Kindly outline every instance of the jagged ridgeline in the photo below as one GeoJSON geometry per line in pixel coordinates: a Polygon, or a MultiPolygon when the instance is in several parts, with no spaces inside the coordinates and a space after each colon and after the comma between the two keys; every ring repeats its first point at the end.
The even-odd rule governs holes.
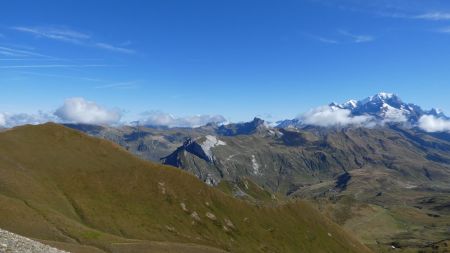
{"type": "Polygon", "coordinates": [[[178,169],[154,164],[137,158],[118,146],[107,141],[90,137],[82,133],[53,123],[37,126],[24,126],[0,133],[0,227],[19,234],[36,239],[59,248],[75,252],[280,252],[370,252],[367,248],[304,202],[294,202],[269,206],[257,206],[231,197],[214,188],[208,186],[193,176],[178,169]]]}

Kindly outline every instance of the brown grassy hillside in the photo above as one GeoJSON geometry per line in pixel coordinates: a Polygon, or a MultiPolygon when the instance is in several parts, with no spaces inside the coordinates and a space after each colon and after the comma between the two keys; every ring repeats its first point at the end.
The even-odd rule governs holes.
{"type": "Polygon", "coordinates": [[[47,124],[38,126],[24,126],[0,133],[0,227],[19,234],[37,239],[74,252],[236,252],[369,252],[369,250],[304,202],[295,202],[275,207],[256,206],[230,197],[219,191],[204,184],[191,175],[177,169],[142,161],[113,144],[55,124],[47,124]]]}

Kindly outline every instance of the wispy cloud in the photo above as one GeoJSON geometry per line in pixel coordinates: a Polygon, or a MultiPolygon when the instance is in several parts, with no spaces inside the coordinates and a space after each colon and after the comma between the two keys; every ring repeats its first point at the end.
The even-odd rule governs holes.
{"type": "Polygon", "coordinates": [[[0,46],[0,54],[3,55],[13,57],[36,57],[51,58],[55,58],[50,56],[27,50],[11,48],[11,47],[0,46]]]}
{"type": "Polygon", "coordinates": [[[435,32],[441,33],[450,34],[450,27],[443,27],[445,28],[436,29],[435,32]]]}
{"type": "Polygon", "coordinates": [[[16,65],[0,66],[0,69],[13,69],[32,68],[80,68],[99,67],[110,67],[114,65],[96,64],[82,64],[78,65],[68,64],[43,64],[41,65],[16,65]]]}
{"type": "Polygon", "coordinates": [[[431,20],[435,21],[446,20],[450,20],[450,13],[446,12],[430,12],[426,13],[414,16],[411,16],[411,18],[418,19],[431,20]]]}
{"type": "Polygon", "coordinates": [[[446,21],[450,20],[450,12],[434,11],[436,12],[425,12],[417,14],[409,13],[410,14],[406,13],[395,12],[397,13],[389,12],[376,12],[375,14],[379,15],[380,16],[392,18],[407,19],[412,19],[430,21],[446,21]]]}
{"type": "Polygon", "coordinates": [[[68,79],[77,79],[92,82],[103,82],[105,81],[100,79],[94,78],[80,76],[66,75],[48,73],[44,73],[41,71],[37,72],[29,71],[15,71],[15,73],[17,73],[23,76],[24,75],[40,76],[45,77],[59,78],[68,79]]]}
{"type": "Polygon", "coordinates": [[[406,19],[413,19],[433,21],[441,21],[450,20],[450,11],[447,5],[443,3],[447,1],[415,0],[375,0],[371,1],[355,0],[343,0],[339,1],[331,0],[307,0],[309,1],[329,7],[333,7],[345,11],[357,12],[384,17],[406,19]]]}
{"type": "Polygon", "coordinates": [[[110,51],[122,53],[131,54],[135,53],[135,50],[123,47],[115,46],[109,43],[95,41],[93,37],[89,34],[77,31],[64,27],[33,27],[15,26],[10,28],[17,31],[34,35],[40,38],[45,38],[59,41],[66,42],[78,45],[97,48],[110,51]]]}
{"type": "Polygon", "coordinates": [[[332,39],[326,38],[319,36],[314,35],[310,35],[310,37],[320,42],[330,44],[338,44],[339,42],[339,41],[332,39]]]}
{"type": "Polygon", "coordinates": [[[374,40],[375,39],[374,37],[370,35],[366,35],[354,34],[349,32],[345,30],[339,30],[338,32],[342,35],[348,37],[353,41],[351,42],[357,43],[361,43],[370,42],[374,40]]]}
{"type": "MultiPolygon", "coordinates": [[[[44,59],[38,58],[0,58],[0,61],[40,61],[44,59]]],[[[0,54],[2,54],[1,51],[0,54]]],[[[49,61],[51,61],[50,59],[49,61]]]]}
{"type": "Polygon", "coordinates": [[[338,30],[334,37],[333,38],[320,36],[312,34],[305,33],[304,35],[305,35],[317,41],[328,44],[336,44],[355,43],[363,43],[370,42],[376,39],[375,38],[375,37],[370,35],[366,35],[354,34],[349,32],[345,30],[338,30]]]}
{"type": "Polygon", "coordinates": [[[96,47],[112,51],[123,53],[132,54],[136,52],[134,50],[121,47],[114,46],[106,43],[95,43],[95,45],[96,47]]]}
{"type": "Polygon", "coordinates": [[[30,33],[39,37],[43,37],[56,40],[65,41],[78,44],[82,44],[82,41],[90,38],[90,36],[86,34],[65,28],[43,27],[12,27],[11,29],[22,32],[30,33]]]}
{"type": "Polygon", "coordinates": [[[93,88],[100,89],[128,89],[137,88],[137,85],[138,81],[129,81],[125,82],[121,82],[106,84],[104,85],[100,85],[93,88]]]}

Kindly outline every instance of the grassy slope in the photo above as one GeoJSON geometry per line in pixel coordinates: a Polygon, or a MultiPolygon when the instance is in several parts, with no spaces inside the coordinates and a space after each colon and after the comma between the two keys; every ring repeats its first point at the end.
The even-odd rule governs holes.
{"type": "Polygon", "coordinates": [[[446,163],[438,163],[425,159],[427,154],[435,154],[443,160],[448,157],[448,143],[441,139],[432,139],[430,135],[410,130],[402,130],[417,139],[402,137],[399,132],[383,129],[357,129],[347,131],[343,134],[333,134],[327,140],[333,146],[343,150],[355,150],[357,146],[364,147],[370,145],[374,151],[370,154],[374,163],[365,165],[358,169],[354,169],[349,172],[352,177],[345,191],[322,195],[336,184],[334,180],[310,187],[309,192],[304,192],[301,196],[314,195],[321,209],[333,220],[358,236],[360,240],[377,252],[446,252],[448,246],[440,242],[450,238],[449,226],[450,222],[449,203],[449,170],[446,163]],[[424,172],[425,167],[432,177],[427,178],[424,172]],[[386,161],[386,165],[378,164],[382,161],[386,161]],[[396,245],[396,250],[392,249],[392,245],[396,245]]]}
{"type": "Polygon", "coordinates": [[[190,252],[220,252],[220,249],[237,252],[370,252],[367,248],[359,243],[334,224],[320,215],[306,203],[298,202],[276,207],[258,207],[230,197],[219,191],[209,187],[186,173],[176,169],[150,163],[136,158],[112,143],[91,137],[55,124],[47,124],[39,126],[23,126],[0,134],[0,218],[0,227],[27,236],[43,240],[75,252],[190,252]],[[82,247],[78,245],[88,245],[94,247],[82,247]]]}

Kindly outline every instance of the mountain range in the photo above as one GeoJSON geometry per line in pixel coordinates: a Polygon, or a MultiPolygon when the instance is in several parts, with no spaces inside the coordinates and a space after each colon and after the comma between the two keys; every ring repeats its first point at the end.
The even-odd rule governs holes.
{"type": "Polygon", "coordinates": [[[0,133],[0,213],[5,219],[0,220],[0,228],[32,238],[59,248],[75,252],[160,252],[417,252],[446,252],[450,250],[450,133],[423,123],[447,122],[447,116],[438,110],[423,110],[419,106],[404,102],[395,94],[381,93],[359,101],[351,100],[341,104],[334,103],[311,110],[294,119],[282,121],[275,125],[258,118],[249,122],[222,124],[211,123],[197,128],[165,128],[149,126],[103,126],[83,124],[50,124],[3,129],[0,133]]]}
{"type": "Polygon", "coordinates": [[[67,125],[92,135],[107,139],[117,143],[139,157],[179,168],[188,172],[208,184],[234,197],[254,203],[270,203],[292,199],[307,199],[327,216],[353,234],[376,252],[385,252],[393,249],[414,252],[440,249],[443,253],[448,247],[450,216],[450,152],[450,134],[444,131],[427,131],[421,123],[424,117],[432,117],[436,120],[448,121],[447,116],[438,110],[424,110],[419,106],[404,102],[394,94],[380,93],[359,101],[351,100],[341,104],[333,103],[310,111],[293,120],[286,120],[274,125],[256,117],[253,121],[223,125],[211,124],[196,128],[183,128],[125,127],[117,128],[83,125],[67,125]]]}

